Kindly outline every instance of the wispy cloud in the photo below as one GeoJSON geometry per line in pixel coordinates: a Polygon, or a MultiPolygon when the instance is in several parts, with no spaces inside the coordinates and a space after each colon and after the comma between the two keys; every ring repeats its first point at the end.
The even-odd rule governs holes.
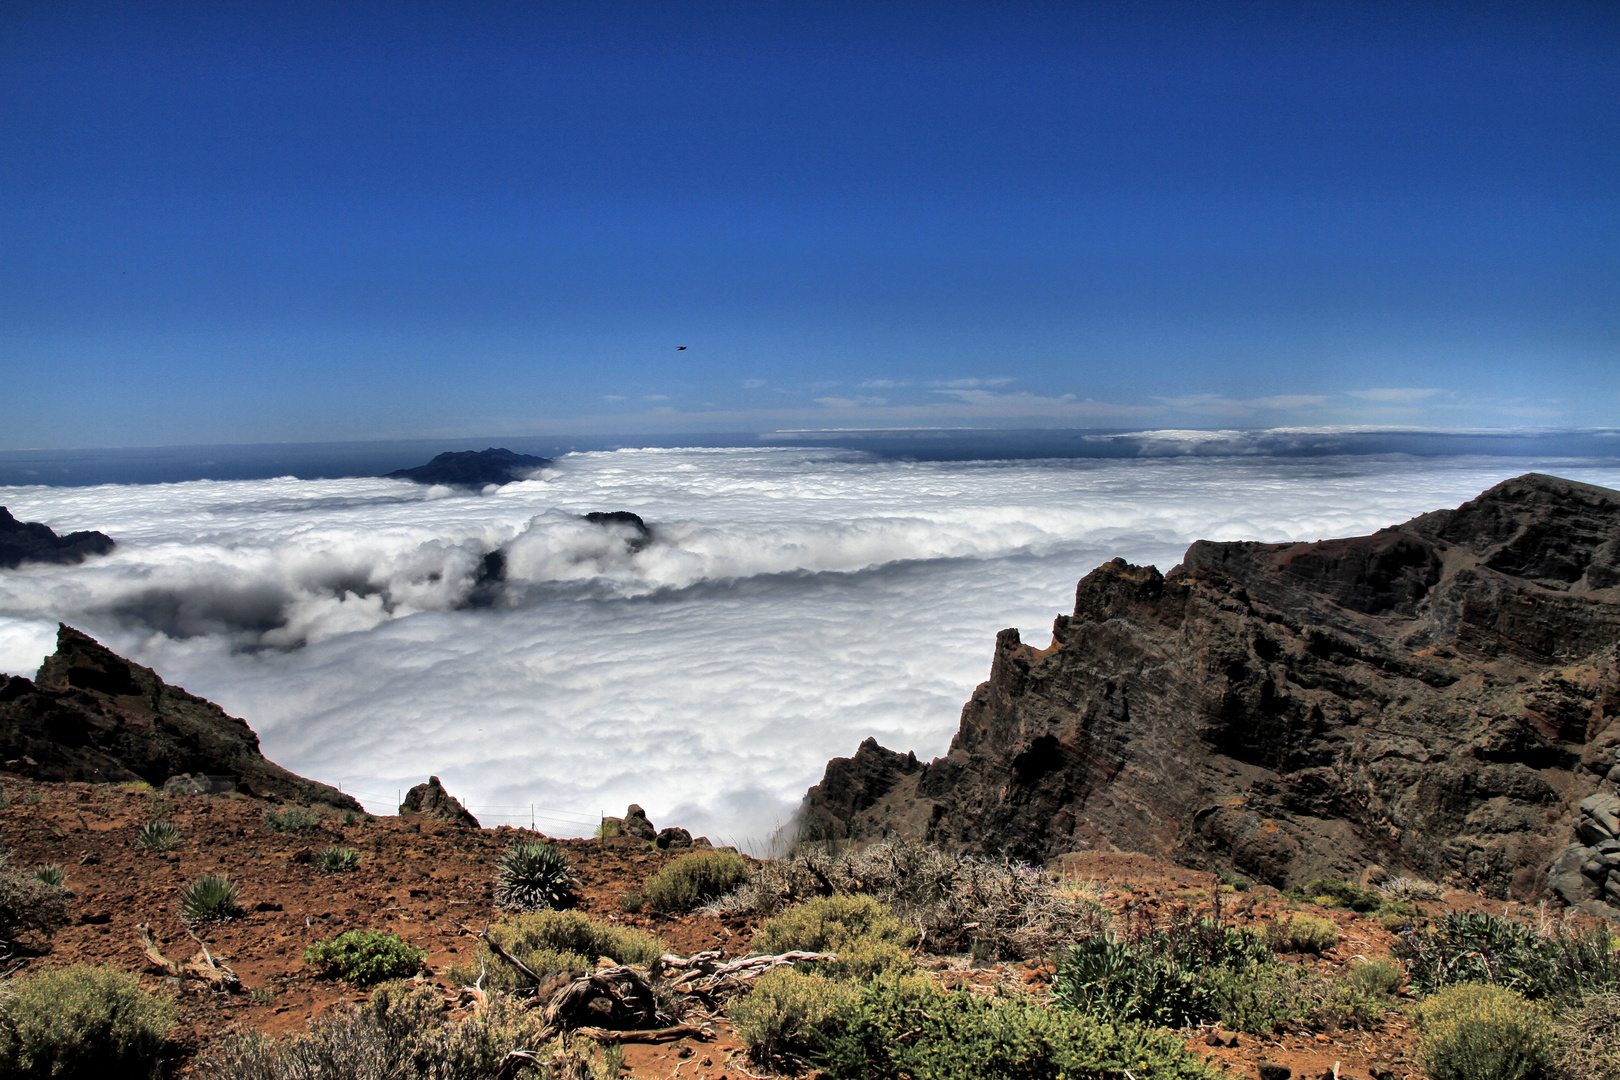
{"type": "Polygon", "coordinates": [[[1202,415],[1240,418],[1250,416],[1261,410],[1290,410],[1316,408],[1330,400],[1324,395],[1279,395],[1250,399],[1235,399],[1217,394],[1201,394],[1176,397],[1161,397],[1156,399],[1173,408],[1202,415]]]}
{"type": "Polygon", "coordinates": [[[995,378],[966,378],[932,382],[932,386],[956,389],[968,389],[1003,386],[1015,381],[1010,377],[997,377],[995,378]]]}
{"type": "Polygon", "coordinates": [[[610,402],[621,402],[629,399],[623,395],[610,394],[603,396],[603,399],[610,402]]]}
{"type": "Polygon", "coordinates": [[[1348,391],[1350,396],[1366,401],[1383,404],[1408,404],[1424,400],[1442,394],[1443,390],[1430,388],[1374,388],[1358,391],[1348,391]]]}
{"type": "Polygon", "coordinates": [[[860,387],[870,389],[892,389],[912,385],[908,382],[889,379],[873,379],[864,381],[859,384],[860,387]]]}
{"type": "Polygon", "coordinates": [[[652,394],[648,395],[643,395],[642,400],[652,402],[667,401],[671,399],[668,395],[660,394],[652,394]]]}
{"type": "Polygon", "coordinates": [[[767,385],[766,380],[760,379],[746,379],[741,385],[746,389],[757,389],[762,388],[767,385]]]}

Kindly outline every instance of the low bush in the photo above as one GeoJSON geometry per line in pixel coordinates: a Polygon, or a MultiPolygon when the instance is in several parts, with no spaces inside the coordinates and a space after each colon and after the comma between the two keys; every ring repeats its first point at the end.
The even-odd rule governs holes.
{"type": "Polygon", "coordinates": [[[323,975],[338,977],[358,985],[369,985],[413,975],[419,971],[426,956],[425,951],[409,944],[395,934],[385,932],[352,930],[330,939],[316,942],[307,947],[303,956],[305,963],[320,970],[323,975]]]}
{"type": "Polygon", "coordinates": [[[144,991],[135,976],[114,969],[78,965],[65,968],[38,971],[9,982],[9,991],[0,1002],[0,1075],[22,1077],[85,1078],[134,1078],[150,1076],[175,1015],[171,1004],[144,991]]]}
{"type": "Polygon", "coordinates": [[[734,1002],[728,1010],[728,1015],[738,1036],[761,1058],[802,1058],[816,1045],[818,1034],[830,1030],[836,1019],[848,1012],[862,996],[860,990],[848,984],[814,974],[802,974],[790,968],[780,968],[761,976],[747,995],[734,1002]]]}
{"type": "Polygon", "coordinates": [[[1378,1023],[1396,1004],[1395,998],[1404,980],[1404,973],[1397,964],[1387,960],[1360,960],[1344,970],[1323,995],[1322,1004],[1314,1011],[1314,1018],[1319,1025],[1330,1030],[1342,1028],[1368,1028],[1378,1023]]]}
{"type": "Polygon", "coordinates": [[[0,854],[0,945],[13,946],[28,934],[48,938],[66,924],[70,908],[70,894],[62,885],[46,883],[35,874],[12,869],[7,856],[0,854]]]}
{"type": "Polygon", "coordinates": [[[1336,945],[1340,937],[1338,927],[1330,920],[1307,915],[1294,914],[1281,917],[1268,925],[1268,934],[1272,947],[1279,953],[1321,953],[1336,945]]]}
{"type": "Polygon", "coordinates": [[[639,913],[645,905],[645,899],[640,890],[633,890],[621,898],[620,905],[622,911],[631,914],[639,913]]]}
{"type": "Polygon", "coordinates": [[[360,860],[357,853],[352,849],[330,846],[325,846],[314,855],[312,864],[318,871],[330,873],[350,872],[358,869],[360,860]]]}
{"type": "MultiPolygon", "coordinates": [[[[804,1021],[797,1042],[808,1047],[802,1057],[830,1080],[991,1080],[1063,1077],[1067,1080],[1125,1080],[1127,1072],[1141,1080],[1210,1080],[1215,1074],[1175,1036],[1133,1025],[1104,1023],[1074,1012],[1051,1009],[1024,996],[986,997],[970,992],[944,992],[925,977],[884,976],[846,996],[836,991],[827,995],[822,1016],[804,1021]]],[[[814,979],[810,976],[776,976],[782,978],[814,979]]]]}
{"type": "Polygon", "coordinates": [[[1615,1080],[1620,1077],[1620,992],[1602,991],[1584,996],[1557,1019],[1562,1039],[1558,1064],[1566,1080],[1615,1080]]]}
{"type": "Polygon", "coordinates": [[[561,851],[546,842],[519,842],[509,847],[498,862],[495,889],[496,906],[521,911],[562,908],[572,903],[576,897],[579,883],[571,863],[561,851]]]}
{"type": "Polygon", "coordinates": [[[1415,991],[1429,995],[1446,986],[1464,983],[1483,983],[1506,987],[1532,998],[1567,996],[1620,987],[1620,954],[1606,932],[1554,923],[1540,929],[1483,912],[1452,913],[1423,931],[1409,931],[1398,938],[1393,951],[1405,964],[1415,991]]]}
{"type": "Polygon", "coordinates": [[[209,873],[201,876],[182,888],[180,894],[180,920],[189,927],[195,927],[209,923],[227,921],[241,914],[238,886],[226,875],[209,873]]]}
{"type": "Polygon", "coordinates": [[[666,913],[685,913],[746,883],[749,879],[748,865],[742,857],[733,852],[699,851],[678,857],[646,881],[642,890],[647,903],[653,910],[666,913]]]}
{"type": "Polygon", "coordinates": [[[177,827],[169,822],[160,820],[146,823],[137,830],[135,841],[136,846],[142,850],[157,851],[169,851],[180,843],[180,833],[177,827]]]}
{"type": "Polygon", "coordinates": [[[886,942],[898,946],[908,945],[916,934],[901,924],[889,907],[869,895],[835,895],[807,900],[764,922],[754,936],[751,945],[753,951],[772,954],[795,950],[822,952],[838,952],[860,942],[886,942]]]}
{"type": "Polygon", "coordinates": [[[1342,908],[1362,913],[1377,911],[1386,898],[1379,890],[1357,885],[1340,879],[1318,878],[1305,884],[1292,886],[1283,891],[1290,898],[1324,906],[1342,908]]]}
{"type": "Polygon", "coordinates": [[[540,1010],[525,1008],[526,1003],[503,993],[490,994],[488,1004],[463,1020],[446,1017],[439,994],[432,988],[393,983],[379,987],[364,1006],[341,1004],[310,1021],[309,1033],[275,1041],[253,1031],[240,1031],[217,1046],[202,1063],[201,1074],[238,1080],[354,1080],[358,1078],[411,1078],[415,1080],[550,1080],[554,1077],[598,1076],[606,1069],[584,1071],[580,1067],[598,1056],[584,1046],[553,1039],[540,1010]],[[510,1056],[515,1049],[534,1053],[533,1061],[510,1056]]]}
{"type": "MultiPolygon", "coordinates": [[[[488,932],[495,943],[543,978],[562,971],[577,974],[592,970],[603,957],[617,964],[647,965],[668,951],[663,941],[644,931],[602,923],[576,911],[544,911],[511,917],[491,925],[488,932]]],[[[470,961],[452,969],[451,976],[470,984],[482,977],[484,987],[509,990],[529,985],[521,972],[497,956],[482,943],[470,961]]]]}
{"type": "Polygon", "coordinates": [[[1459,984],[1445,988],[1418,1005],[1416,1012],[1420,1033],[1420,1063],[1430,1080],[1552,1080],[1556,1073],[1557,1036],[1547,1009],[1503,987],[1481,984],[1459,984]]]}
{"type": "Polygon", "coordinates": [[[312,831],[321,825],[321,815],[310,809],[299,807],[290,807],[280,810],[265,810],[264,821],[272,831],[298,833],[312,831]]]}
{"type": "Polygon", "coordinates": [[[1249,890],[1253,885],[1251,880],[1232,871],[1222,870],[1217,874],[1220,885],[1229,887],[1234,891],[1241,892],[1249,890]]]}
{"type": "Polygon", "coordinates": [[[1441,899],[1445,892],[1441,886],[1423,879],[1403,876],[1396,876],[1387,879],[1377,887],[1386,897],[1403,901],[1429,901],[1441,899]]]}

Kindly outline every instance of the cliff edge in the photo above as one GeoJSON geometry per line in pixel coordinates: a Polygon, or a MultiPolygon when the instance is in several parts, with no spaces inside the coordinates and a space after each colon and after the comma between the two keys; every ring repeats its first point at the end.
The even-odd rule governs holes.
{"type": "Polygon", "coordinates": [[[1008,629],[998,635],[989,679],[974,690],[948,754],[925,764],[867,740],[852,758],[834,760],[803,802],[799,822],[808,835],[915,837],[1037,861],[1068,851],[1116,848],[1166,856],[1191,867],[1235,870],[1274,884],[1356,872],[1369,863],[1521,899],[1552,885],[1565,900],[1620,917],[1620,856],[1610,868],[1582,801],[1620,786],[1620,492],[1531,473],[1498,485],[1457,509],[1436,511],[1367,536],[1310,543],[1194,543],[1170,574],[1114,560],[1080,581],[1073,614],[1056,618],[1051,647],[1037,651],[1008,629]]]}

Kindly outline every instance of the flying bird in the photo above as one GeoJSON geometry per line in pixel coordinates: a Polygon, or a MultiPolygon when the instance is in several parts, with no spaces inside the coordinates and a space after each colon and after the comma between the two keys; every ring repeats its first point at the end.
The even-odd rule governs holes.
{"type": "Polygon", "coordinates": [[[683,346],[679,346],[678,348],[677,346],[677,351],[684,351],[689,347],[683,346]]]}

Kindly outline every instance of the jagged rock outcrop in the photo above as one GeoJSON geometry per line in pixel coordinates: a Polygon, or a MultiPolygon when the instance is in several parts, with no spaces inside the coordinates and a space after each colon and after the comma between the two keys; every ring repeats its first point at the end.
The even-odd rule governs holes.
{"type": "Polygon", "coordinates": [[[79,563],[89,556],[108,554],[115,546],[114,540],[99,531],[78,531],[60,536],[43,523],[18,521],[5,507],[0,506],[0,568],[15,568],[24,562],[79,563]]]}
{"type": "Polygon", "coordinates": [[[0,767],[37,780],[115,782],[143,780],[158,787],[183,774],[200,774],[213,785],[234,777],[235,790],[258,797],[362,809],[354,799],[331,787],[299,777],[262,757],[257,736],[245,721],[229,715],[213,703],[167,684],[150,669],[126,660],[79,631],[60,624],[55,654],[45,660],[34,679],[0,675],[0,767]]]}
{"type": "Polygon", "coordinates": [[[1038,860],[1069,850],[1108,846],[1172,857],[1188,866],[1234,869],[1272,883],[1356,872],[1372,863],[1502,895],[1533,896],[1546,885],[1549,867],[1571,842],[1584,797],[1616,788],[1620,721],[1620,492],[1533,474],[1502,483],[1456,510],[1438,511],[1364,537],[1294,544],[1196,542],[1169,575],[1115,559],[1079,582],[1073,616],[1058,616],[1050,648],[1032,649],[1011,629],[998,635],[990,678],[975,690],[947,756],[925,764],[867,741],[852,759],[836,759],[803,803],[800,826],[810,835],[911,836],[1038,860]]]}
{"type": "Polygon", "coordinates": [[[488,448],[482,451],[445,452],[438,455],[425,465],[385,473],[385,478],[412,480],[419,483],[480,488],[490,484],[501,485],[526,478],[534,471],[548,463],[548,459],[531,455],[519,454],[504,448],[488,448]]]}
{"type": "Polygon", "coordinates": [[[409,789],[398,811],[401,816],[414,815],[458,826],[476,829],[481,827],[478,820],[456,799],[448,793],[437,776],[430,776],[428,782],[416,785],[409,789]]]}

